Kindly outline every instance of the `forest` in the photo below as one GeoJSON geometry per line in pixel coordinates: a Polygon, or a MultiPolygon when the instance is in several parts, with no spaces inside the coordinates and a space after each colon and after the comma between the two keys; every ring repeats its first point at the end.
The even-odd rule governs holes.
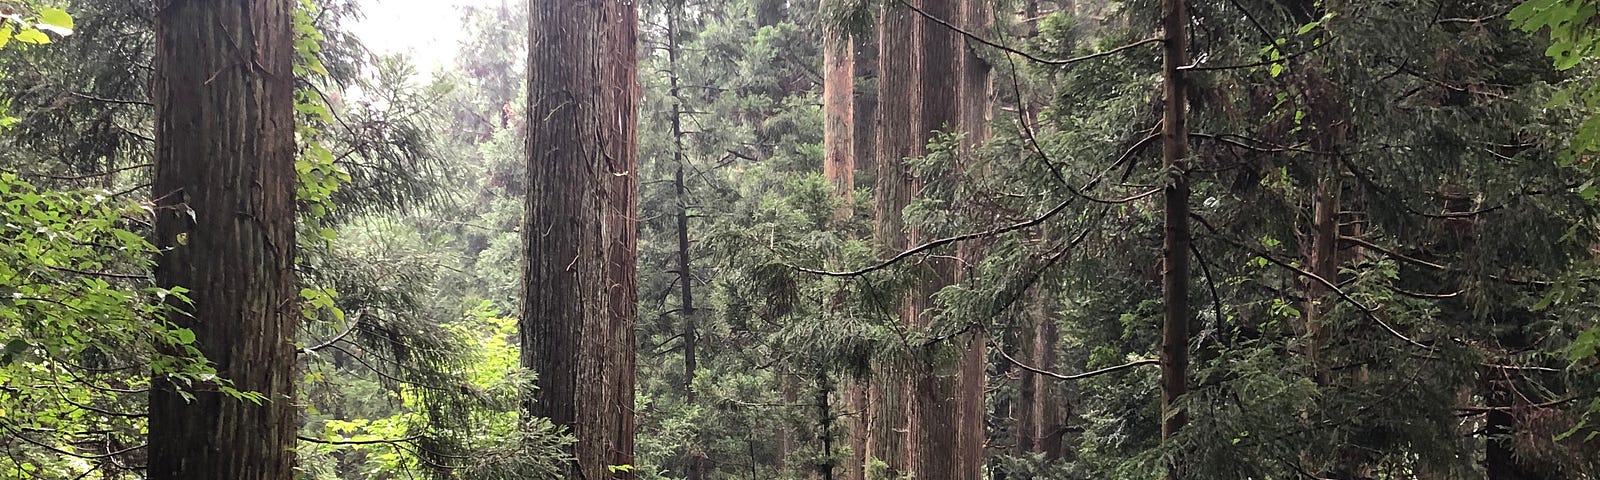
{"type": "Polygon", "coordinates": [[[368,45],[355,27],[370,13],[416,5],[398,0],[2,0],[0,16],[0,478],[56,480],[985,480],[1518,480],[1600,480],[1600,0],[455,0],[449,17],[394,29],[456,32],[442,66],[368,45]]]}

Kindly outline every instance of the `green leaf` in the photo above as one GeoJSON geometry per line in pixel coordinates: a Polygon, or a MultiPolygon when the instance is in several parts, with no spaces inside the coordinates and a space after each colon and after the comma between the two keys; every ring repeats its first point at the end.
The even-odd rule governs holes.
{"type": "Polygon", "coordinates": [[[42,28],[59,34],[64,36],[72,34],[75,28],[73,19],[70,14],[63,10],[55,8],[43,8],[39,14],[39,23],[42,28]]]}
{"type": "Polygon", "coordinates": [[[1572,361],[1576,362],[1594,356],[1600,348],[1600,328],[1595,328],[1582,333],[1573,343],[1569,349],[1569,356],[1572,361]]]}
{"type": "Polygon", "coordinates": [[[3,351],[5,354],[12,355],[21,353],[30,347],[29,343],[19,338],[13,338],[4,346],[3,351]]]}
{"type": "Polygon", "coordinates": [[[50,37],[37,29],[29,28],[23,30],[15,35],[15,40],[26,43],[42,45],[51,43],[50,37]]]}
{"type": "Polygon", "coordinates": [[[174,340],[180,345],[186,345],[193,344],[196,339],[196,335],[192,330],[185,328],[172,330],[174,340]]]}
{"type": "Polygon", "coordinates": [[[9,43],[13,36],[14,32],[14,27],[9,24],[7,24],[0,28],[0,48],[4,48],[9,43]]]}

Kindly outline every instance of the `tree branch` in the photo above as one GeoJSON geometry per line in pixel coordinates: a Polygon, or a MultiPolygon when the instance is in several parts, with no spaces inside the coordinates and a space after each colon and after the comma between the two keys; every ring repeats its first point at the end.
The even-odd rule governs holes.
{"type": "Polygon", "coordinates": [[[1360,310],[1366,317],[1379,325],[1389,334],[1412,345],[1432,351],[1432,347],[1419,342],[1407,336],[1380,318],[1373,309],[1355,299],[1333,282],[1313,273],[1294,266],[1263,251],[1258,250],[1231,238],[1220,235],[1218,230],[1199,214],[1190,214],[1192,218],[1214,234],[1214,237],[1257,256],[1279,267],[1321,284],[1337,295],[1344,301],[1360,310]]]}
{"type": "Polygon", "coordinates": [[[1020,56],[1033,62],[1047,65],[1062,66],[1111,55],[1141,46],[1164,41],[1159,37],[1153,37],[1117,47],[1104,51],[1072,58],[1055,60],[1041,58],[1023,51],[1000,44],[977,35],[952,24],[944,19],[933,16],[904,0],[894,0],[899,4],[923,17],[973,41],[1002,51],[1020,56]]]}
{"type": "Polygon", "coordinates": [[[1030,372],[1059,380],[1067,381],[1084,379],[1125,370],[1144,365],[1159,365],[1159,359],[1143,359],[1120,365],[1076,374],[1067,375],[1040,369],[1023,363],[1012,357],[1001,348],[994,349],[1008,362],[1030,372]]]}

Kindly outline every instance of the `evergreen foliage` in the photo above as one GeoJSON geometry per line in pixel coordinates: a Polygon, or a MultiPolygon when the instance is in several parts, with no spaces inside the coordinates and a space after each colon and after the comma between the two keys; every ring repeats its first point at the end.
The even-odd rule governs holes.
{"type": "MultiPolygon", "coordinates": [[[[874,240],[878,186],[871,131],[910,120],[872,115],[874,101],[907,92],[878,91],[877,22],[884,11],[925,5],[917,0],[649,0],[639,4],[638,137],[638,194],[636,342],[635,391],[633,463],[603,466],[616,479],[884,479],[908,473],[863,452],[869,413],[883,411],[868,386],[904,381],[905,372],[958,366],[967,339],[982,342],[982,475],[997,479],[1150,479],[1172,470],[1187,479],[1590,479],[1600,475],[1600,191],[1593,157],[1600,147],[1596,4],[1588,0],[1194,0],[1187,3],[1188,156],[1178,169],[1164,168],[1160,0],[1017,0],[992,3],[994,22],[957,31],[962,48],[992,71],[987,131],[926,132],[924,153],[905,160],[917,192],[900,214],[918,239],[904,250],[874,240]],[[1188,392],[1176,400],[1188,423],[1162,438],[1163,189],[1180,176],[1190,185],[1188,392]],[[847,198],[824,175],[823,30],[847,32],[855,51],[856,184],[847,198]],[[925,274],[941,261],[957,266],[959,281],[929,289],[925,274]],[[921,325],[903,321],[909,298],[932,302],[921,325]]],[[[463,39],[453,64],[425,73],[403,56],[372,56],[348,30],[368,1],[294,1],[298,209],[297,306],[298,479],[555,479],[569,470],[574,432],[524,413],[540,377],[522,366],[517,313],[525,300],[523,223],[527,195],[529,2],[481,2],[459,10],[463,39]]],[[[25,0],[0,8],[0,361],[0,478],[141,479],[151,380],[222,390],[239,402],[286,401],[232,388],[195,346],[195,334],[164,321],[187,291],[154,287],[151,61],[159,2],[25,0]]],[[[905,9],[939,31],[972,24],[905,9]]],[[[956,472],[910,472],[910,478],[963,478],[956,472]]]]}

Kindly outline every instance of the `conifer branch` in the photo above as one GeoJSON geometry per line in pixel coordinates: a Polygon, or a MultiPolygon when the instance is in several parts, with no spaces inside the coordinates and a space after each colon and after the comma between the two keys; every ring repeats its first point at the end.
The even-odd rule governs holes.
{"type": "Polygon", "coordinates": [[[1124,364],[1076,374],[1063,374],[1049,371],[1025,364],[1017,360],[1005,352],[1003,348],[995,348],[999,355],[1012,364],[1027,371],[1055,379],[1066,381],[1079,380],[1121,371],[1144,365],[1157,365],[1161,362],[1157,359],[1142,359],[1124,364]]]}
{"type": "Polygon", "coordinates": [[[1045,59],[1017,49],[1003,45],[968,31],[953,24],[946,20],[932,15],[904,0],[894,0],[899,4],[911,10],[926,19],[942,26],[970,40],[980,44],[1022,57],[1030,61],[1041,64],[1057,66],[1063,66],[1112,55],[1128,50],[1150,44],[1159,43],[1164,40],[1159,37],[1153,37],[1120,46],[1104,51],[1066,59],[1045,59]]]}
{"type": "Polygon", "coordinates": [[[1412,345],[1429,350],[1433,350],[1431,346],[1421,343],[1405,335],[1378,316],[1374,310],[1353,297],[1333,282],[1275,257],[1266,252],[1261,251],[1232,238],[1220,235],[1218,230],[1199,214],[1190,214],[1193,218],[1208,230],[1212,232],[1214,237],[1247,252],[1251,253],[1279,267],[1320,284],[1332,291],[1344,301],[1361,311],[1365,317],[1382,327],[1389,334],[1412,345]]]}

